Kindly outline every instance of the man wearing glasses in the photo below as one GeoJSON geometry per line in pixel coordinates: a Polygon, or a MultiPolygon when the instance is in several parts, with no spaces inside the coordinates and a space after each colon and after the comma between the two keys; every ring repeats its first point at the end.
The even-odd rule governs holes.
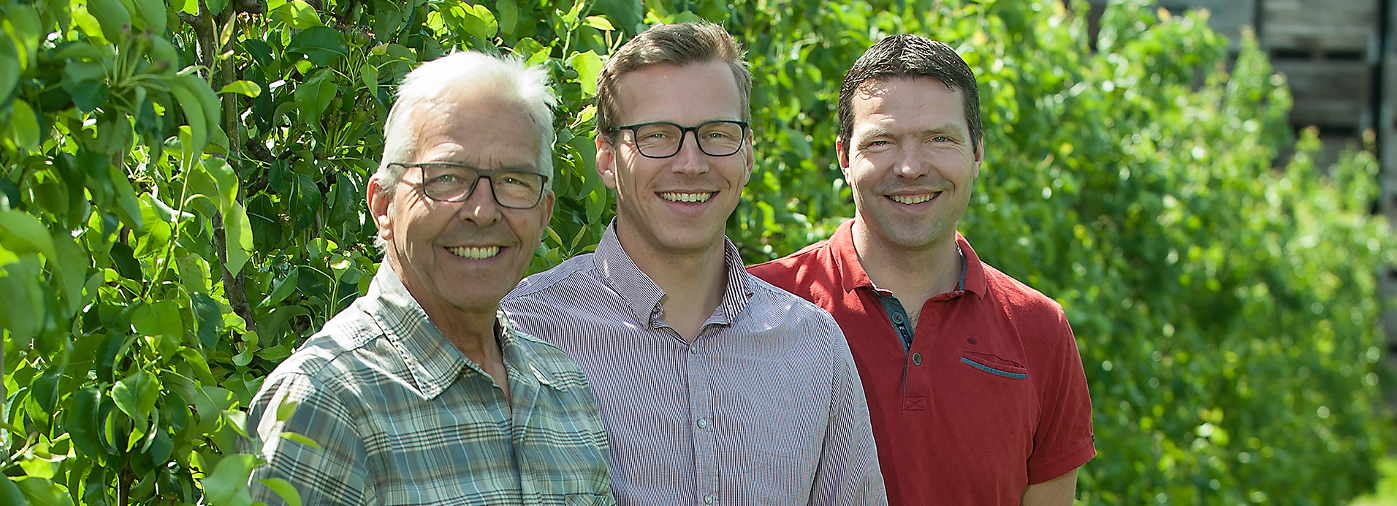
{"type": "Polygon", "coordinates": [[[607,62],[598,82],[597,169],[607,187],[617,190],[617,216],[592,254],[580,255],[547,272],[528,277],[502,303],[519,327],[558,345],[575,358],[594,386],[611,442],[613,484],[618,504],[838,505],[886,503],[863,392],[849,348],[833,318],[821,309],[747,274],[734,245],[724,237],[725,223],[737,204],[753,164],[748,100],[752,79],[733,38],[715,24],[680,24],[652,28],[623,45],[607,62]]]}
{"type": "Polygon", "coordinates": [[[385,258],[367,293],[339,314],[268,376],[249,413],[259,440],[246,448],[269,461],[254,471],[249,484],[254,499],[270,504],[298,504],[272,488],[284,479],[306,505],[437,504],[615,504],[610,492],[607,439],[590,388],[580,370],[562,351],[514,328],[498,309],[498,302],[525,274],[556,199],[546,184],[552,172],[552,97],[542,70],[476,53],[455,53],[425,64],[406,76],[387,122],[383,163],[369,181],[367,200],[385,258]]]}

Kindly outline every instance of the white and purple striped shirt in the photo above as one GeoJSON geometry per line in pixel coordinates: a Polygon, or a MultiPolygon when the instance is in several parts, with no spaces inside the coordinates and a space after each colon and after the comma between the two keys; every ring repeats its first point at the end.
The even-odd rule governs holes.
{"type": "Polygon", "coordinates": [[[888,501],[877,459],[866,400],[848,345],[833,318],[820,308],[746,273],[734,244],[725,240],[727,286],[720,304],[691,344],[663,321],[660,301],[665,293],[633,263],[616,238],[613,223],[593,254],[579,255],[546,272],[528,277],[500,303],[520,330],[541,337],[566,351],[584,371],[595,392],[610,442],[612,487],[619,505],[884,505],[888,501]]]}

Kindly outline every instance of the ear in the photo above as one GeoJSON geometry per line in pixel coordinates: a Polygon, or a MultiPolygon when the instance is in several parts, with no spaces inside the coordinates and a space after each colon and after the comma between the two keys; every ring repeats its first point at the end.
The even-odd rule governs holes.
{"type": "Polygon", "coordinates": [[[849,165],[849,160],[846,142],[842,139],[836,139],[836,151],[838,163],[844,176],[846,181],[848,181],[850,176],[849,165]]]}
{"type": "Polygon", "coordinates": [[[753,171],[754,165],[754,136],[749,129],[745,152],[745,157],[746,169],[742,183],[742,187],[749,181],[753,171]]]}
{"type": "Polygon", "coordinates": [[[974,155],[972,180],[978,178],[983,160],[984,154],[984,140],[982,135],[977,144],[978,146],[974,155]]]}
{"type": "Polygon", "coordinates": [[[538,206],[541,213],[541,222],[542,226],[540,229],[542,235],[551,222],[551,217],[553,212],[556,197],[554,191],[550,190],[546,190],[543,197],[538,206]]]}
{"type": "Polygon", "coordinates": [[[391,217],[389,211],[394,189],[385,186],[385,181],[376,173],[369,179],[366,195],[367,202],[370,213],[378,230],[378,234],[383,240],[388,241],[392,239],[391,217]]]}
{"type": "Polygon", "coordinates": [[[599,133],[595,140],[597,149],[596,158],[596,169],[606,187],[612,189],[617,189],[616,162],[616,158],[617,154],[615,148],[606,139],[606,135],[599,133]]]}

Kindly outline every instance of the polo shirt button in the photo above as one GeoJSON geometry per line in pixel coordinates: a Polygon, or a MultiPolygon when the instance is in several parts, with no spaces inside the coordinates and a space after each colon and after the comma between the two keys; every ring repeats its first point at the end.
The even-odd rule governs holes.
{"type": "Polygon", "coordinates": [[[704,496],[704,500],[705,504],[713,504],[715,501],[715,495],[710,493],[704,496]]]}
{"type": "Polygon", "coordinates": [[[903,317],[899,314],[895,314],[893,317],[894,322],[897,323],[902,323],[903,321],[903,317]]]}
{"type": "Polygon", "coordinates": [[[913,353],[913,357],[912,357],[914,366],[915,365],[920,365],[921,363],[921,358],[920,353],[913,353]]]}

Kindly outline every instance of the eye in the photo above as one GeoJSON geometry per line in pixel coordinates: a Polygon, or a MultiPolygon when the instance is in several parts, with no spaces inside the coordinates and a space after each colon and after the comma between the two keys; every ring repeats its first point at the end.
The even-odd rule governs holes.
{"type": "Polygon", "coordinates": [[[938,135],[931,138],[932,142],[951,142],[952,140],[950,137],[942,135],[938,135]]]}
{"type": "Polygon", "coordinates": [[[446,173],[434,177],[427,182],[427,184],[449,184],[457,182],[459,178],[456,174],[446,173]]]}

